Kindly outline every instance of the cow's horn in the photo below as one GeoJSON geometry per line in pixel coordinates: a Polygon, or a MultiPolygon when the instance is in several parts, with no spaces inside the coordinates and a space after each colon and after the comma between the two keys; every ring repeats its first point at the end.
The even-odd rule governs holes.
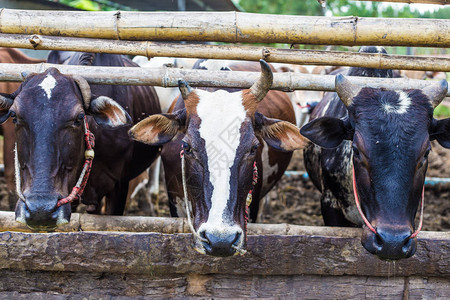
{"type": "Polygon", "coordinates": [[[257,82],[256,82],[250,87],[250,91],[256,98],[258,102],[262,100],[265,97],[273,83],[273,74],[271,69],[269,65],[262,59],[260,59],[261,70],[261,74],[257,82]]]}
{"type": "Polygon", "coordinates": [[[448,85],[447,80],[443,79],[424,88],[422,91],[431,101],[433,108],[436,108],[442,101],[445,97],[447,93],[448,89],[448,85]]]}
{"type": "Polygon", "coordinates": [[[336,91],[339,97],[346,107],[349,107],[352,103],[354,97],[358,94],[361,89],[361,88],[356,87],[344,76],[340,74],[338,74],[335,78],[335,85],[336,91]]]}
{"type": "Polygon", "coordinates": [[[186,100],[191,92],[192,92],[192,89],[185,80],[178,80],[178,86],[181,93],[183,99],[186,100]]]}
{"type": "Polygon", "coordinates": [[[91,91],[90,87],[88,83],[82,76],[76,75],[72,75],[73,80],[77,83],[81,91],[84,103],[85,108],[88,109],[90,106],[91,95],[91,91]]]}

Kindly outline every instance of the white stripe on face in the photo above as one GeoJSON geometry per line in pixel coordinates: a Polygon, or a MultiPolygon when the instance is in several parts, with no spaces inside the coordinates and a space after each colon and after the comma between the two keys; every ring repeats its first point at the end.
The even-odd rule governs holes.
{"type": "Polygon", "coordinates": [[[198,116],[201,120],[199,131],[200,136],[204,139],[208,162],[208,167],[210,174],[210,181],[213,187],[211,202],[211,206],[207,222],[201,225],[218,231],[227,230],[225,229],[235,222],[223,215],[229,199],[230,189],[230,182],[231,170],[241,138],[240,128],[246,117],[246,111],[242,103],[242,92],[231,93],[221,90],[212,93],[201,90],[196,90],[199,100],[197,107],[198,116]]]}
{"type": "Polygon", "coordinates": [[[397,106],[388,103],[384,104],[383,105],[383,109],[388,113],[393,113],[402,114],[406,113],[409,108],[411,104],[411,100],[407,94],[403,91],[397,91],[397,93],[399,97],[399,102],[397,106]]]}
{"type": "Polygon", "coordinates": [[[48,74],[46,77],[39,85],[45,92],[48,99],[51,99],[51,94],[52,90],[56,85],[56,81],[52,75],[48,74]]]}

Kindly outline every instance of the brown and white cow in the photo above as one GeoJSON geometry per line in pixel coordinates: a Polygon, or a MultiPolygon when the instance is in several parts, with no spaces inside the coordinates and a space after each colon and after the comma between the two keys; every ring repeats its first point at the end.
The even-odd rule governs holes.
{"type": "MultiPolygon", "coordinates": [[[[200,89],[193,90],[183,81],[178,81],[182,96],[177,102],[173,113],[152,116],[134,126],[130,131],[130,135],[135,139],[151,145],[163,145],[162,156],[172,215],[177,216],[183,215],[184,197],[189,210],[193,212],[194,247],[198,252],[218,256],[227,256],[245,252],[246,244],[246,202],[249,193],[253,188],[253,201],[250,206],[250,218],[255,221],[257,213],[259,199],[264,196],[282,175],[288,164],[292,155],[291,151],[302,148],[307,144],[307,140],[299,134],[298,128],[294,125],[295,119],[293,109],[289,99],[284,93],[277,91],[269,91],[272,83],[272,72],[268,64],[261,60],[262,73],[259,80],[248,90],[200,89]],[[258,183],[253,187],[253,174],[257,166],[258,183]]],[[[255,64],[249,63],[229,64],[223,69],[256,70],[255,64]]],[[[201,67],[210,66],[214,63],[202,60],[198,65],[201,67]]]]}
{"type": "MultiPolygon", "coordinates": [[[[34,229],[52,230],[58,225],[69,222],[72,204],[63,202],[82,178],[83,166],[92,154],[88,147],[92,140],[89,136],[88,127],[95,137],[95,156],[89,178],[81,198],[82,202],[88,205],[88,210],[97,214],[100,210],[100,201],[106,196],[108,214],[123,214],[129,180],[138,175],[149,166],[159,153],[159,148],[148,146],[130,139],[127,132],[132,124],[152,114],[160,112],[159,104],[153,89],[142,86],[125,86],[89,85],[82,77],[64,75],[54,68],[50,68],[43,73],[29,75],[17,91],[12,94],[1,97],[0,123],[10,117],[14,120],[17,143],[15,160],[17,191],[20,198],[16,208],[16,220],[24,223],[34,229]]],[[[137,66],[126,58],[118,55],[82,53],[71,53],[66,61],[70,64],[85,64],[109,66],[137,66]]],[[[49,57],[50,62],[63,62],[59,52],[52,52],[49,57]]]]}

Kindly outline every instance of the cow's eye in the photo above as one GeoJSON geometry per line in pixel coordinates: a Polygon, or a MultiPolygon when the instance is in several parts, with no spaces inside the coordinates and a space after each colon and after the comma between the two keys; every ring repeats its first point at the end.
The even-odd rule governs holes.
{"type": "Polygon", "coordinates": [[[258,149],[258,145],[253,145],[250,150],[249,154],[251,155],[255,155],[258,149]]]}
{"type": "Polygon", "coordinates": [[[353,156],[358,158],[360,157],[360,153],[358,149],[354,144],[353,147],[353,156]]]}
{"type": "Polygon", "coordinates": [[[85,114],[83,113],[79,113],[81,114],[78,114],[74,122],[75,127],[76,126],[80,126],[85,117],[85,114]]]}
{"type": "Polygon", "coordinates": [[[16,113],[14,111],[10,111],[10,116],[12,119],[14,124],[18,123],[17,122],[16,113]]]}
{"type": "Polygon", "coordinates": [[[191,153],[191,149],[192,151],[191,147],[187,142],[183,141],[183,149],[185,153],[191,153]]]}

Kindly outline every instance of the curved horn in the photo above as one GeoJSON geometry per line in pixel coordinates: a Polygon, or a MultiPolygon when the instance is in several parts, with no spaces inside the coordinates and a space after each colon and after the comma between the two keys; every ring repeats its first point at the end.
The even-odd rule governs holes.
{"type": "Polygon", "coordinates": [[[178,80],[178,86],[182,96],[183,100],[186,100],[191,92],[192,92],[192,89],[185,80],[178,80]]]}
{"type": "Polygon", "coordinates": [[[256,98],[258,102],[262,100],[265,97],[273,83],[273,75],[272,70],[271,70],[269,65],[262,59],[260,59],[261,70],[261,74],[260,77],[257,82],[256,82],[250,87],[250,91],[256,98]]]}
{"type": "Polygon", "coordinates": [[[335,85],[336,91],[339,97],[346,107],[349,107],[352,103],[354,97],[358,94],[361,89],[362,88],[356,87],[344,76],[340,74],[338,74],[335,78],[335,85]]]}
{"type": "Polygon", "coordinates": [[[433,108],[436,108],[442,101],[445,97],[447,93],[448,89],[448,85],[447,80],[443,79],[424,88],[422,91],[431,101],[433,108]]]}
{"type": "Polygon", "coordinates": [[[84,103],[85,109],[88,109],[90,106],[91,95],[91,91],[90,87],[88,83],[82,76],[76,75],[72,75],[73,80],[77,83],[81,91],[84,103]]]}

